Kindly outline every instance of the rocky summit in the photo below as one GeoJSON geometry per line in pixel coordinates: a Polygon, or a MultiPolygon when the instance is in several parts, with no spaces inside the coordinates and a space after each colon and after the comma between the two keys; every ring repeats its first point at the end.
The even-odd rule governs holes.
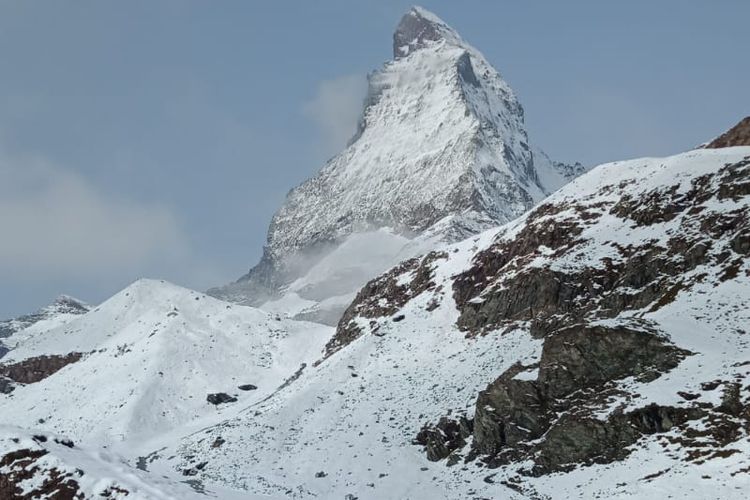
{"type": "Polygon", "coordinates": [[[234,284],[208,291],[212,296],[265,307],[335,324],[349,300],[364,283],[397,262],[425,251],[437,242],[459,240],[515,218],[584,170],[582,166],[554,163],[530,143],[524,124],[524,110],[510,87],[477,49],[465,42],[458,33],[433,14],[416,6],[402,18],[393,35],[394,59],[369,76],[367,96],[358,128],[345,150],[330,160],[316,176],[293,189],[272,219],[262,261],[234,284]]]}

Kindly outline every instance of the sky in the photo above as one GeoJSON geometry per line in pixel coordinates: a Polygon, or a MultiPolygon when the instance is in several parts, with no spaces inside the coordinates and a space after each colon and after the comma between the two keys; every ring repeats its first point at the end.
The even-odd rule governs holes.
{"type": "MultiPolygon", "coordinates": [[[[0,0],[0,318],[31,312],[64,292],[96,304],[140,277],[161,278],[200,290],[236,279],[259,260],[269,220],[290,189],[312,175],[348,141],[361,111],[366,74],[390,59],[392,31],[412,2],[391,0],[270,0],[205,2],[200,0],[58,1],[0,0]]],[[[666,155],[686,150],[721,133],[750,112],[747,24],[750,3],[745,0],[676,0],[615,2],[538,0],[534,2],[422,0],[421,5],[435,12],[485,55],[513,87],[525,109],[529,138],[555,159],[593,164],[635,157],[666,155]]]]}

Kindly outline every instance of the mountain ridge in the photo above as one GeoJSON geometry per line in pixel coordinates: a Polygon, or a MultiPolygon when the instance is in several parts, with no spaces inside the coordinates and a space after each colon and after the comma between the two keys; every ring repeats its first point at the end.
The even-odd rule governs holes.
{"type": "Polygon", "coordinates": [[[365,285],[342,319],[324,357],[312,371],[302,375],[293,390],[257,407],[252,419],[241,416],[186,440],[178,468],[206,460],[202,478],[222,477],[221,483],[263,494],[283,496],[287,484],[299,484],[298,497],[375,494],[382,498],[435,497],[647,498],[690,490],[699,498],[740,498],[747,479],[750,414],[746,299],[750,289],[750,190],[750,147],[695,150],[665,158],[645,158],[602,165],[587,172],[514,221],[402,263],[365,285]],[[251,475],[228,469],[227,464],[247,461],[251,475]],[[219,452],[206,446],[219,434],[226,441],[219,452]],[[251,480],[256,474],[274,478],[260,485],[251,480]],[[269,425],[290,431],[268,432],[269,425]]]}

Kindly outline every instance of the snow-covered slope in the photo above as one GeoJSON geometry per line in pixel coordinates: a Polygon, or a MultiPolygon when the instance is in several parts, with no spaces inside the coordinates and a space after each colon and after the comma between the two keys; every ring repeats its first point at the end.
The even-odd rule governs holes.
{"type": "Polygon", "coordinates": [[[366,285],[343,317],[324,359],[287,387],[247,412],[187,437],[154,463],[180,470],[193,470],[196,463],[205,463],[194,480],[289,498],[546,498],[744,498],[750,483],[750,399],[748,395],[750,294],[750,148],[693,151],[665,159],[642,159],[603,165],[582,176],[512,223],[404,263],[366,285]]]}
{"type": "Polygon", "coordinates": [[[257,304],[282,296],[283,303],[306,301],[305,316],[339,317],[341,310],[320,303],[344,295],[349,299],[363,283],[407,255],[411,256],[439,241],[456,241],[516,217],[583,170],[582,166],[567,166],[549,161],[541,152],[533,152],[525,130],[523,110],[513,91],[482,55],[435,15],[415,6],[403,17],[394,34],[394,59],[369,76],[369,89],[359,127],[346,149],[329,161],[317,175],[291,191],[272,221],[262,261],[237,282],[208,293],[235,302],[257,304]],[[384,257],[373,261],[346,250],[358,233],[377,234],[382,229],[402,240],[399,245],[391,238],[369,243],[384,257]],[[317,264],[334,253],[358,264],[351,267],[346,281],[341,272],[321,278],[317,264]],[[309,268],[317,266],[316,287],[310,284],[309,268]],[[297,280],[303,280],[307,288],[286,287],[297,280]],[[407,244],[416,237],[419,243],[407,244]]]}
{"type": "Polygon", "coordinates": [[[169,433],[177,428],[181,433],[235,413],[273,394],[284,382],[317,358],[331,331],[329,327],[283,319],[250,307],[233,305],[162,281],[140,280],[89,312],[59,327],[26,336],[16,344],[9,343],[10,351],[1,362],[0,373],[18,382],[9,394],[0,396],[0,423],[25,425],[60,433],[85,445],[105,445],[123,447],[132,455],[141,447],[155,448],[154,442],[169,439],[169,433]],[[209,393],[225,393],[238,401],[217,405],[208,403],[209,393]],[[238,387],[249,384],[257,388],[244,391],[238,387]]]}
{"type": "Polygon", "coordinates": [[[80,447],[68,438],[44,432],[34,432],[12,426],[0,426],[0,498],[5,500],[30,498],[51,500],[100,498],[136,500],[173,500],[214,498],[251,500],[259,497],[224,489],[205,490],[195,489],[188,479],[179,481],[158,476],[128,465],[123,458],[105,450],[80,447]]]}

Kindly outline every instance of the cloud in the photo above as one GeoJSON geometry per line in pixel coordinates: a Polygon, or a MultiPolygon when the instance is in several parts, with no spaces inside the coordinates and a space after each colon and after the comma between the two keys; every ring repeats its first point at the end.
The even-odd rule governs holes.
{"type": "Polygon", "coordinates": [[[157,267],[161,263],[185,262],[190,259],[186,238],[175,215],[166,207],[156,203],[146,203],[105,193],[79,174],[37,157],[14,157],[0,153],[0,255],[0,280],[29,280],[90,279],[127,276],[157,267]]]}
{"type": "Polygon", "coordinates": [[[325,155],[330,156],[338,152],[354,134],[363,107],[363,103],[367,90],[367,81],[365,75],[348,75],[320,82],[314,97],[303,106],[303,114],[314,122],[317,127],[321,138],[320,149],[325,155]]]}

